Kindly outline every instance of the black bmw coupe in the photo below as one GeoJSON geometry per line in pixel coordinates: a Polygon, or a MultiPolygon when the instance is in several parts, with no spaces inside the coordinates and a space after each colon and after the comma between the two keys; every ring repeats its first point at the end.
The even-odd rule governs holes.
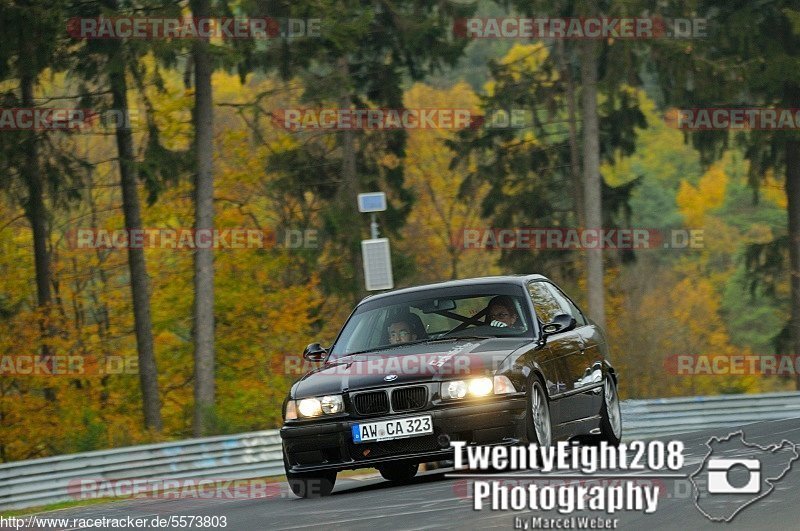
{"type": "Polygon", "coordinates": [[[305,359],[321,364],[293,384],[283,407],[284,424],[281,431],[286,476],[294,494],[305,498],[330,494],[339,470],[376,467],[386,480],[401,481],[415,476],[420,463],[452,459],[452,439],[475,444],[517,444],[530,442],[545,446],[559,440],[589,437],[619,444],[622,429],[617,389],[618,377],[609,359],[609,348],[604,334],[559,287],[540,274],[469,279],[402,289],[368,297],[358,304],[329,349],[312,342],[304,352],[305,359]]]}

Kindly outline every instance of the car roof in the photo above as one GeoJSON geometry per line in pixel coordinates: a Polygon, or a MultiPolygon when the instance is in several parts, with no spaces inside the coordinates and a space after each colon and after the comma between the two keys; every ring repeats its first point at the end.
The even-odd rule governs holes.
{"type": "Polygon", "coordinates": [[[518,274],[514,275],[489,276],[446,281],[397,289],[377,294],[370,295],[361,300],[358,305],[366,301],[373,301],[384,297],[421,291],[439,288],[446,288],[462,286],[493,284],[510,284],[523,285],[532,280],[548,280],[545,276],[538,274],[518,274]]]}

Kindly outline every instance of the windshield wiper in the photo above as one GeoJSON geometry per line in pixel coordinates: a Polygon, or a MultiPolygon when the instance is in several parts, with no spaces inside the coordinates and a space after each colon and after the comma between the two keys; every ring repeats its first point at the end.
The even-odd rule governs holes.
{"type": "Polygon", "coordinates": [[[347,353],[342,354],[340,357],[350,356],[355,355],[382,351],[389,350],[406,346],[425,343],[431,341],[430,339],[426,339],[422,340],[418,340],[402,343],[385,345],[365,350],[347,353]]]}
{"type": "Polygon", "coordinates": [[[430,342],[448,341],[464,339],[473,339],[477,340],[492,339],[495,337],[491,336],[468,335],[450,336],[446,336],[448,332],[441,336],[428,340],[430,342]]]}
{"type": "Polygon", "coordinates": [[[385,351],[403,347],[413,345],[446,341],[452,341],[464,339],[473,339],[480,340],[493,338],[489,336],[466,335],[462,336],[438,337],[412,341],[390,345],[387,345],[365,350],[341,354],[335,361],[344,357],[361,354],[385,351]]]}

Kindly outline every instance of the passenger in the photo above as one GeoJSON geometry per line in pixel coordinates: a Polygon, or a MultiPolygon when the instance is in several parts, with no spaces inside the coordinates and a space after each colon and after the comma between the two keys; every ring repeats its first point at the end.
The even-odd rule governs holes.
{"type": "Polygon", "coordinates": [[[501,295],[492,298],[487,306],[487,316],[492,326],[501,327],[509,327],[518,328],[522,326],[513,301],[510,296],[501,295]]]}

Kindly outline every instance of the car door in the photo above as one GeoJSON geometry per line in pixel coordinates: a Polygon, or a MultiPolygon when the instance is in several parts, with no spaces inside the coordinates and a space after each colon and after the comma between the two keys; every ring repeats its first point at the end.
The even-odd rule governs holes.
{"type": "Polygon", "coordinates": [[[574,303],[556,286],[548,281],[543,283],[561,309],[560,313],[571,315],[576,321],[576,326],[573,331],[578,349],[570,352],[564,359],[565,370],[568,375],[567,392],[575,393],[571,399],[572,419],[586,418],[598,414],[600,405],[603,376],[603,357],[599,345],[600,336],[595,325],[588,320],[574,303]]]}
{"type": "MultiPolygon", "coordinates": [[[[582,345],[579,334],[572,330],[549,335],[545,346],[555,372],[558,376],[557,382],[548,382],[548,391],[552,399],[551,404],[551,414],[555,423],[560,424],[579,418],[572,403],[571,395],[574,389],[572,378],[568,364],[569,359],[580,352],[582,345]]],[[[565,313],[556,299],[548,288],[546,282],[537,280],[528,283],[528,291],[534,306],[535,313],[540,325],[550,322],[558,314],[565,313]]]]}

